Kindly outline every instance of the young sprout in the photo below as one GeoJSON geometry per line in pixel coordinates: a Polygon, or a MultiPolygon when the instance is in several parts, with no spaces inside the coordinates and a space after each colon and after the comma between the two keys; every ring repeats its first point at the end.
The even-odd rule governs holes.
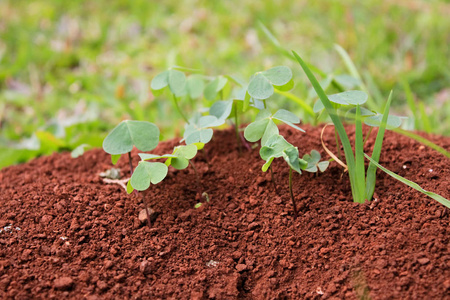
{"type": "Polygon", "coordinates": [[[201,143],[205,144],[209,142],[212,138],[213,134],[213,129],[210,127],[215,127],[223,125],[225,122],[225,120],[216,118],[218,117],[209,115],[205,116],[195,115],[185,126],[185,130],[182,141],[184,141],[188,144],[201,143]]]}
{"type": "MultiPolygon", "coordinates": [[[[204,143],[197,143],[193,144],[180,146],[175,147],[172,154],[158,155],[142,153],[138,154],[143,161],[158,159],[166,159],[165,164],[167,166],[171,166],[178,170],[186,169],[190,164],[194,172],[196,177],[197,185],[197,192],[199,196],[203,196],[200,178],[196,168],[191,159],[195,157],[198,151],[204,147],[204,143]]],[[[134,189],[133,182],[131,183],[131,184],[134,189]]]]}
{"type": "MultiPolygon", "coordinates": [[[[103,147],[104,151],[112,155],[112,160],[115,165],[122,154],[128,153],[131,178],[128,182],[127,187],[127,192],[131,193],[132,189],[131,186],[134,174],[134,183],[136,190],[144,190],[148,188],[150,183],[145,187],[147,183],[142,179],[147,179],[154,184],[163,180],[167,173],[167,166],[161,163],[145,164],[140,163],[134,173],[132,163],[131,152],[134,147],[142,151],[150,151],[156,148],[159,142],[160,132],[157,126],[152,123],[144,121],[137,121],[125,120],[114,128],[103,141],[103,147]]],[[[144,201],[149,227],[151,226],[148,208],[144,201]]]]}
{"type": "Polygon", "coordinates": [[[308,164],[306,168],[305,167],[305,171],[318,174],[318,171],[323,172],[327,169],[329,165],[329,161],[325,160],[326,161],[320,161],[321,157],[320,153],[316,150],[312,150],[310,154],[306,154],[303,156],[303,160],[305,160],[308,164]]]}
{"type": "Polygon", "coordinates": [[[204,90],[204,96],[207,100],[211,101],[215,100],[220,94],[220,98],[222,101],[224,97],[223,92],[223,91],[228,82],[228,78],[224,76],[218,76],[209,82],[206,86],[204,90]]]}
{"type": "Polygon", "coordinates": [[[289,191],[291,200],[293,205],[295,219],[298,215],[298,212],[295,201],[293,193],[292,185],[293,169],[301,175],[301,170],[306,168],[309,164],[304,160],[299,158],[299,154],[298,149],[284,139],[284,137],[278,134],[274,134],[267,141],[267,142],[260,150],[260,155],[262,159],[266,161],[262,168],[263,171],[266,172],[275,158],[283,157],[285,161],[289,167],[289,191]]]}

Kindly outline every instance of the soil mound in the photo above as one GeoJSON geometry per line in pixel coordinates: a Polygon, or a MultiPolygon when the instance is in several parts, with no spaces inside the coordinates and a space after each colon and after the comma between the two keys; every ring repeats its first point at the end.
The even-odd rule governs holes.
{"type": "MultiPolygon", "coordinates": [[[[326,172],[317,176],[307,173],[294,175],[294,192],[300,215],[295,221],[287,190],[288,172],[283,161],[275,161],[273,166],[279,191],[277,196],[268,174],[261,172],[262,161],[256,148],[239,156],[233,130],[216,131],[213,140],[206,148],[209,165],[202,152],[193,160],[200,174],[203,188],[211,200],[195,210],[197,187],[193,171],[189,169],[180,171],[170,169],[168,177],[145,193],[146,200],[158,215],[150,228],[140,222],[137,216],[143,207],[141,194],[128,196],[120,185],[105,184],[98,174],[112,167],[109,156],[100,149],[95,149],[76,159],[71,159],[68,153],[39,158],[25,164],[0,170],[0,298],[5,299],[146,299],[337,299],[441,299],[450,297],[450,243],[449,210],[435,201],[407,187],[379,171],[374,201],[363,204],[353,204],[347,175],[334,162],[326,172]]],[[[449,198],[450,165],[448,159],[410,139],[388,131],[380,163],[389,169],[416,182],[424,188],[449,198]]],[[[298,147],[301,155],[315,148],[325,155],[320,145],[320,128],[305,126],[306,134],[283,127],[281,131],[291,143],[298,147]]],[[[178,141],[173,140],[159,145],[153,153],[168,153],[178,141]]],[[[450,149],[450,138],[425,136],[446,149],[450,149]]],[[[122,177],[128,177],[128,162],[122,157],[117,166],[122,169],[122,177]]],[[[329,127],[326,137],[329,148],[334,149],[334,135],[329,127]]],[[[374,143],[373,139],[368,141],[368,149],[374,143]]]]}

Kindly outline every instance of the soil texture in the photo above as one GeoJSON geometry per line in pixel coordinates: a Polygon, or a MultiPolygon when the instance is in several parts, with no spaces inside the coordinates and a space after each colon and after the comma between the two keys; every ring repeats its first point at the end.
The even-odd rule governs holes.
{"type": "MultiPolygon", "coordinates": [[[[144,193],[128,195],[119,184],[105,184],[99,174],[113,167],[109,156],[100,149],[94,149],[73,160],[68,152],[39,158],[25,164],[0,170],[0,299],[376,299],[450,299],[450,243],[449,210],[435,201],[417,192],[379,171],[374,200],[363,204],[353,204],[348,176],[338,164],[332,162],[329,169],[318,176],[308,173],[294,175],[294,193],[300,216],[295,220],[288,192],[288,170],[282,158],[273,163],[278,195],[274,190],[269,173],[263,173],[258,148],[239,154],[234,130],[216,131],[212,142],[206,145],[206,157],[201,151],[193,161],[200,174],[202,187],[209,197],[200,208],[194,208],[200,199],[193,170],[170,170],[167,178],[144,193]],[[144,208],[143,199],[154,212],[151,229],[139,219],[139,212],[144,208]]],[[[444,156],[394,132],[387,132],[380,163],[391,170],[446,198],[450,198],[450,162],[444,156]]],[[[280,128],[287,140],[299,148],[301,155],[316,149],[326,157],[320,143],[320,128],[305,126],[306,133],[297,132],[287,127],[280,128]]],[[[170,153],[179,140],[160,143],[153,153],[170,153]]],[[[450,149],[450,138],[424,135],[445,149],[450,149]]],[[[335,149],[333,128],[328,126],[324,136],[329,149],[335,149]]],[[[123,179],[129,176],[128,161],[123,156],[118,163],[123,179]]],[[[366,145],[368,154],[374,142],[376,129],[366,145]]],[[[133,151],[134,165],[138,162],[137,151],[133,151]]]]}

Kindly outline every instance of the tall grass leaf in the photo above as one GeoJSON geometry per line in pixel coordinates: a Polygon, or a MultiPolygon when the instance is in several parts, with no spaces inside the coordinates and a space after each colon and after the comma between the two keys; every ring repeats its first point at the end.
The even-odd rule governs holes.
{"type": "Polygon", "coordinates": [[[366,154],[365,153],[365,157],[372,163],[377,167],[392,177],[403,183],[416,190],[424,194],[437,201],[448,208],[450,208],[450,200],[447,199],[435,193],[431,192],[425,190],[416,183],[409,180],[387,169],[380,165],[371,158],[366,154]]]}

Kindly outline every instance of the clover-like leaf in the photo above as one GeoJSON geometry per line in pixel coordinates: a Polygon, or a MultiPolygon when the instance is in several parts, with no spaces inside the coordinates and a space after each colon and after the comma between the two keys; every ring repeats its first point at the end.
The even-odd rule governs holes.
{"type": "Polygon", "coordinates": [[[170,69],[159,74],[152,80],[151,85],[151,89],[154,91],[158,91],[168,86],[171,92],[176,96],[183,96],[186,91],[186,78],[184,73],[180,71],[174,69],[170,69]]]}
{"type": "Polygon", "coordinates": [[[298,154],[298,149],[284,139],[284,137],[278,134],[277,134],[270,137],[267,142],[265,146],[260,149],[260,155],[262,159],[266,161],[262,168],[263,171],[266,172],[270,166],[274,158],[283,157],[288,164],[292,168],[297,172],[301,173],[301,169],[307,167],[307,162],[302,159],[299,159],[298,154]]]}
{"type": "Polygon", "coordinates": [[[157,162],[140,161],[133,174],[130,180],[130,183],[133,188],[139,191],[143,191],[149,188],[151,184],[156,184],[162,181],[166,176],[168,172],[168,168],[165,164],[157,162]]]}
{"type": "Polygon", "coordinates": [[[282,152],[284,160],[285,160],[292,169],[301,174],[301,169],[302,169],[306,168],[307,164],[307,162],[302,159],[299,158],[299,155],[298,148],[291,145],[291,147],[289,147],[282,152]]]}
{"type": "Polygon", "coordinates": [[[165,165],[170,166],[170,165],[179,170],[184,169],[189,165],[189,160],[193,158],[197,154],[197,150],[202,148],[203,144],[199,143],[196,144],[192,144],[180,146],[175,147],[173,153],[171,154],[158,155],[143,153],[139,153],[140,159],[145,160],[166,159],[165,165]]]}
{"type": "Polygon", "coordinates": [[[201,76],[197,75],[192,75],[187,78],[186,83],[186,89],[188,94],[191,99],[196,99],[202,96],[204,88],[204,82],[201,76]]]}
{"type": "Polygon", "coordinates": [[[244,132],[244,136],[247,140],[251,142],[255,142],[261,139],[261,145],[264,146],[270,137],[279,133],[278,127],[273,120],[274,119],[278,120],[298,130],[303,131],[301,128],[292,123],[299,123],[300,119],[294,114],[286,110],[282,109],[278,110],[274,115],[271,115],[270,111],[266,109],[260,111],[256,117],[255,121],[247,126],[244,132]]]}
{"type": "Polygon", "coordinates": [[[316,150],[312,150],[310,154],[306,154],[303,156],[303,160],[307,162],[307,167],[306,165],[305,171],[311,172],[314,173],[318,171],[319,170],[323,173],[327,168],[329,164],[329,161],[324,161],[320,162],[321,157],[320,153],[316,150]]]}
{"type": "MultiPolygon", "coordinates": [[[[386,129],[394,129],[400,127],[402,120],[403,117],[401,117],[393,115],[388,115],[387,121],[386,124],[386,129]]],[[[364,123],[369,126],[375,127],[379,127],[381,124],[383,116],[383,114],[377,114],[368,117],[364,119],[364,123]]]]}
{"type": "Polygon", "coordinates": [[[185,125],[185,130],[184,134],[183,139],[187,144],[201,143],[205,144],[209,142],[213,135],[213,130],[209,127],[216,127],[224,124],[225,120],[216,118],[215,116],[207,115],[209,116],[202,116],[191,119],[188,124],[185,125]]]}
{"type": "Polygon", "coordinates": [[[225,120],[230,116],[233,106],[233,100],[228,100],[226,101],[216,101],[211,107],[209,111],[210,115],[214,116],[218,119],[225,120]]]}
{"type": "Polygon", "coordinates": [[[248,93],[252,98],[261,100],[269,98],[274,92],[274,88],[282,90],[287,90],[293,87],[293,82],[291,82],[292,76],[292,72],[289,67],[283,66],[278,66],[262,72],[257,73],[256,75],[251,78],[248,88],[248,93]]]}
{"type": "Polygon", "coordinates": [[[224,88],[228,81],[227,77],[219,76],[207,84],[204,90],[204,95],[206,99],[211,101],[216,99],[217,96],[220,91],[224,88]]]}
{"type": "Polygon", "coordinates": [[[330,95],[329,94],[328,98],[331,102],[343,105],[359,105],[363,104],[367,101],[368,97],[368,96],[365,92],[356,90],[353,90],[344,92],[336,94],[330,95]]]}
{"type": "Polygon", "coordinates": [[[103,148],[105,152],[114,155],[124,154],[130,152],[134,146],[142,151],[149,151],[154,149],[158,145],[160,132],[157,126],[152,123],[144,121],[138,121],[127,120],[123,121],[113,129],[103,141],[103,148]]]}

